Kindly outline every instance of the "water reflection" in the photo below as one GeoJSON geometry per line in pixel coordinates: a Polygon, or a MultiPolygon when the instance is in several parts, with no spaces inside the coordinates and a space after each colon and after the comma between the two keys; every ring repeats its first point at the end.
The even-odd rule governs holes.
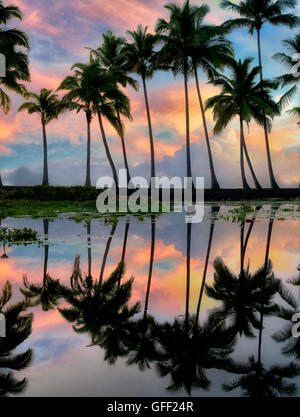
{"type": "MultiPolygon", "coordinates": [[[[133,381],[140,374],[146,381],[149,372],[153,391],[147,395],[154,395],[156,385],[160,388],[160,395],[166,395],[165,388],[173,395],[220,395],[230,393],[257,397],[295,395],[300,373],[298,363],[289,361],[288,356],[299,359],[299,340],[291,336],[291,316],[300,309],[291,285],[276,276],[270,257],[276,207],[274,205],[268,222],[256,220],[262,207],[256,207],[251,218],[238,224],[223,224],[216,218],[221,207],[211,207],[211,220],[200,226],[185,224],[182,218],[171,215],[136,224],[128,218],[114,223],[103,240],[103,230],[93,221],[74,226],[69,236],[78,236],[74,229],[81,227],[80,241],[85,245],[72,248],[82,254],[72,258],[73,270],[69,272],[72,255],[68,253],[68,261],[64,258],[59,268],[51,266],[70,250],[67,244],[52,243],[50,235],[64,232],[56,230],[56,222],[43,221],[44,240],[42,277],[35,284],[31,284],[31,275],[36,275],[34,268],[28,269],[22,285],[15,283],[23,298],[21,302],[41,320],[47,321],[50,313],[55,315],[55,321],[73,341],[89,350],[93,368],[106,369],[106,378],[112,368],[103,368],[105,363],[116,366],[120,375],[127,374],[123,364],[128,367],[128,377],[133,381]],[[99,253],[101,245],[100,271],[93,275],[100,256],[92,257],[92,253],[99,253]],[[182,305],[174,304],[174,290],[182,305]],[[277,347],[277,342],[283,343],[282,354],[277,347]],[[86,259],[87,264],[86,273],[81,266],[86,259]],[[264,350],[272,353],[264,359],[264,350]],[[286,324],[280,331],[284,319],[286,324]],[[256,271],[251,270],[254,262],[256,271]]],[[[30,368],[41,372],[39,384],[43,384],[43,366],[34,362],[30,368]]],[[[33,332],[37,344],[40,332],[51,332],[51,327],[46,324],[44,328],[33,332]]],[[[68,360],[74,372],[78,366],[71,355],[68,360]]],[[[281,236],[285,223],[275,222],[281,236]]],[[[101,379],[87,385],[90,391],[101,379]]],[[[54,358],[50,366],[54,367],[58,359],[54,358]]],[[[122,386],[114,388],[117,396],[122,386]]],[[[24,250],[21,260],[28,256],[24,250]]],[[[281,253],[282,259],[289,254],[281,253]]],[[[289,226],[294,229],[296,223],[289,226]]]]}
{"type": "Polygon", "coordinates": [[[31,363],[33,351],[29,349],[21,353],[15,353],[15,351],[29,336],[32,330],[33,313],[22,315],[27,309],[26,302],[10,303],[12,296],[12,289],[11,284],[7,281],[3,287],[0,297],[0,313],[5,314],[6,322],[6,337],[0,337],[0,396],[6,396],[9,394],[19,394],[25,389],[27,382],[26,378],[20,379],[15,376],[16,372],[26,369],[31,363]]]}

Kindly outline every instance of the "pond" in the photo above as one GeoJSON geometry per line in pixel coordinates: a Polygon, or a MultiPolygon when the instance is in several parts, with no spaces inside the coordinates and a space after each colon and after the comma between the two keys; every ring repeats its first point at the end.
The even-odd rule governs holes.
{"type": "Polygon", "coordinates": [[[113,223],[97,218],[76,222],[66,215],[51,219],[11,218],[2,219],[2,225],[11,228],[30,228],[36,230],[43,242],[3,247],[0,261],[0,291],[9,292],[7,281],[11,284],[12,297],[3,308],[7,322],[7,338],[0,338],[0,395],[43,396],[153,396],[183,396],[300,395],[300,339],[292,335],[292,317],[300,308],[299,288],[297,284],[299,259],[300,227],[299,207],[283,206],[254,206],[242,211],[235,207],[206,205],[204,221],[198,224],[187,224],[183,213],[171,213],[139,220],[133,217],[123,217],[113,223]],[[7,352],[12,362],[7,362],[7,352]]]}

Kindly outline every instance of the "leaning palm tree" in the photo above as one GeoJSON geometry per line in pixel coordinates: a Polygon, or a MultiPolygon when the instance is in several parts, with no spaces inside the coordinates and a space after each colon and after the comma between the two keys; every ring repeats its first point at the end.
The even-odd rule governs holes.
{"type": "MultiPolygon", "coordinates": [[[[91,94],[92,90],[92,81],[93,77],[91,76],[96,68],[92,60],[87,64],[82,64],[82,70],[79,77],[78,71],[75,75],[66,77],[59,86],[57,90],[66,90],[67,92],[63,99],[68,102],[72,102],[78,114],[81,110],[85,113],[87,125],[87,151],[86,174],[85,186],[91,186],[91,165],[90,161],[91,155],[91,124],[93,116],[93,107],[92,103],[93,97],[91,94]]],[[[70,69],[74,70],[74,66],[70,69]]]]}
{"type": "Polygon", "coordinates": [[[175,77],[179,73],[183,74],[184,80],[185,102],[186,126],[186,155],[187,177],[192,177],[191,155],[190,146],[190,128],[189,101],[188,80],[191,69],[191,49],[194,38],[196,22],[202,20],[209,10],[208,5],[203,5],[199,7],[191,7],[188,0],[181,7],[174,4],[168,4],[164,7],[170,12],[169,22],[164,19],[159,19],[156,25],[156,31],[162,43],[162,47],[157,56],[157,63],[160,68],[172,69],[175,77]]]}
{"type": "Polygon", "coordinates": [[[24,95],[27,100],[31,99],[33,101],[28,101],[24,103],[19,107],[18,111],[26,111],[30,114],[38,114],[40,118],[42,126],[43,138],[43,151],[44,155],[43,170],[43,185],[49,185],[48,164],[47,140],[46,127],[53,119],[57,119],[61,114],[72,108],[71,104],[59,99],[56,94],[52,94],[52,90],[45,89],[41,89],[40,94],[29,92],[24,95]]]}
{"type": "MultiPolygon", "coordinates": [[[[257,35],[258,53],[258,58],[260,69],[260,80],[263,81],[263,72],[261,46],[261,30],[264,24],[267,23],[274,25],[284,25],[290,27],[291,29],[297,27],[300,21],[300,18],[290,13],[284,13],[286,9],[295,8],[297,4],[297,0],[278,0],[274,2],[273,0],[246,0],[242,1],[238,4],[232,2],[228,0],[222,0],[220,4],[223,8],[230,10],[239,15],[241,17],[227,21],[222,25],[227,29],[232,30],[236,28],[244,27],[248,28],[251,36],[255,31],[257,35]]],[[[269,142],[269,135],[267,119],[265,117],[264,127],[268,166],[271,185],[272,189],[278,189],[279,187],[276,181],[273,171],[269,142]]]]}
{"type": "Polygon", "coordinates": [[[133,41],[126,44],[122,51],[126,55],[127,63],[131,71],[139,75],[142,79],[144,95],[147,117],[150,143],[151,161],[151,178],[155,176],[155,155],[153,134],[147,89],[146,80],[152,78],[154,71],[153,59],[154,55],[154,48],[158,41],[158,36],[146,32],[149,27],[142,27],[140,24],[135,31],[127,31],[127,33],[133,41]]]}
{"type": "MultiPolygon", "coordinates": [[[[96,49],[91,49],[91,55],[99,59],[102,64],[115,79],[117,83],[124,87],[131,86],[136,92],[138,89],[138,84],[136,80],[129,75],[129,68],[125,53],[124,52],[124,47],[126,44],[126,39],[118,36],[109,29],[103,36],[103,43],[96,49]]],[[[130,181],[130,173],[124,135],[124,131],[121,131],[120,134],[124,163],[127,173],[127,180],[130,181]]],[[[116,106],[118,121],[121,123],[121,115],[129,119],[131,119],[130,109],[125,110],[116,106]]]]}
{"type": "MultiPolygon", "coordinates": [[[[289,71],[288,73],[278,77],[277,79],[280,83],[282,87],[291,86],[285,94],[281,97],[280,102],[281,105],[284,106],[289,103],[290,99],[295,95],[298,89],[298,85],[300,81],[300,73],[295,71],[294,72],[295,61],[293,58],[297,53],[300,57],[300,32],[293,37],[294,38],[284,40],[282,43],[284,47],[288,50],[289,54],[283,53],[278,53],[273,56],[273,58],[282,63],[285,64],[289,71]]],[[[289,111],[292,114],[300,118],[300,107],[296,107],[289,111]]],[[[300,121],[297,123],[300,124],[300,121]]]]}
{"type": "Polygon", "coordinates": [[[213,85],[221,87],[222,90],[220,94],[208,99],[206,103],[206,109],[213,108],[213,115],[216,122],[214,129],[215,134],[220,134],[234,117],[238,116],[240,124],[240,163],[242,182],[244,190],[249,190],[250,188],[247,182],[244,167],[244,149],[247,160],[256,188],[260,188],[260,186],[254,172],[246,146],[244,132],[244,122],[249,126],[252,119],[262,126],[267,119],[269,131],[271,127],[270,119],[265,117],[272,117],[278,113],[278,107],[272,99],[271,94],[272,89],[276,87],[276,83],[266,80],[257,83],[256,78],[260,71],[259,67],[251,67],[252,58],[248,58],[243,61],[231,59],[227,64],[232,74],[230,78],[221,74],[215,75],[211,82],[213,85]]]}
{"type": "Polygon", "coordinates": [[[212,153],[210,143],[206,118],[198,77],[198,71],[199,69],[210,77],[214,73],[215,69],[222,67],[227,61],[228,57],[232,57],[234,53],[231,43],[223,37],[223,31],[219,26],[209,25],[203,23],[204,16],[198,19],[195,25],[195,33],[191,51],[192,66],[196,84],[197,92],[203,123],[205,137],[209,160],[211,180],[211,188],[216,190],[220,188],[215,172],[212,153]]]}
{"type": "MultiPolygon", "coordinates": [[[[13,5],[4,6],[2,1],[0,0],[0,54],[5,57],[5,77],[0,73],[0,109],[1,107],[6,115],[10,109],[11,103],[10,98],[6,91],[9,90],[22,95],[26,90],[25,86],[20,82],[25,81],[30,81],[30,75],[28,65],[28,57],[24,50],[29,48],[29,41],[27,35],[18,29],[9,29],[7,26],[12,19],[22,20],[23,16],[22,13],[18,7],[13,5]]],[[[0,186],[2,186],[1,172],[0,174],[0,186]]]]}

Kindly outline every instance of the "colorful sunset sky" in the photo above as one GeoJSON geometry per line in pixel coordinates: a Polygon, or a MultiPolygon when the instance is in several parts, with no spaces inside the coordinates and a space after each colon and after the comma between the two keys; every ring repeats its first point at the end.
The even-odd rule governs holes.
{"type": "MultiPolygon", "coordinates": [[[[140,23],[153,30],[156,20],[160,17],[168,18],[168,12],[164,8],[165,0],[116,0],[112,1],[86,0],[13,0],[14,4],[20,7],[25,16],[22,23],[12,22],[30,35],[31,49],[29,53],[32,80],[27,89],[37,92],[42,88],[56,89],[64,77],[70,74],[70,68],[74,63],[87,61],[89,53],[85,47],[97,47],[101,44],[102,33],[110,29],[123,36],[128,29],[133,30],[140,23]]],[[[183,80],[179,75],[175,80],[172,74],[159,72],[149,82],[149,96],[154,133],[158,175],[185,175],[185,122],[183,80]]],[[[11,111],[6,117],[1,110],[0,123],[0,166],[3,182],[8,185],[32,185],[42,183],[42,150],[41,127],[38,117],[16,112],[22,99],[12,94],[13,106],[11,111]]],[[[50,123],[48,129],[50,182],[54,185],[84,184],[85,172],[86,130],[84,114],[69,113],[50,123]]],[[[300,179],[299,159],[300,153],[300,132],[295,119],[284,111],[281,117],[275,119],[270,141],[275,175],[282,187],[298,186],[300,179]]],[[[241,183],[239,171],[239,125],[234,122],[218,137],[212,135],[213,122],[211,113],[207,113],[217,176],[222,187],[239,187],[241,183]]],[[[149,160],[150,151],[142,90],[135,92],[129,90],[134,121],[126,124],[126,140],[129,160],[133,174],[149,176],[150,171],[149,160]]],[[[205,177],[206,185],[210,186],[207,156],[200,113],[193,78],[189,83],[191,99],[191,130],[193,175],[205,177]]],[[[266,25],[262,32],[263,55],[265,76],[269,78],[285,73],[285,68],[271,58],[274,53],[285,50],[280,41],[293,36],[296,32],[284,27],[273,27],[266,25]]],[[[259,126],[251,125],[246,139],[257,175],[263,186],[269,185],[263,132],[259,126]]],[[[92,180],[94,184],[100,176],[110,174],[98,126],[95,119],[92,125],[92,180]]],[[[241,29],[233,32],[230,38],[234,44],[237,57],[254,56],[257,63],[256,39],[248,34],[247,30],[241,29]]],[[[218,8],[219,0],[206,0],[211,9],[206,22],[219,24],[234,15],[218,8]]],[[[123,168],[120,140],[111,128],[105,124],[112,153],[118,167],[123,168]]],[[[199,73],[205,100],[218,90],[207,84],[205,76],[199,73]]],[[[190,4],[201,5],[203,1],[193,0],[190,4]]],[[[299,4],[294,13],[299,14],[300,10],[299,4]]],[[[283,92],[277,91],[276,98],[283,92]]]]}

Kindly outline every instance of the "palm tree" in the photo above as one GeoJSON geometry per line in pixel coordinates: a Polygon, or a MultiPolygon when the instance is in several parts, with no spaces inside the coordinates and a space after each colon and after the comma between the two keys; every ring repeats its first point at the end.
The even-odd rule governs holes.
{"type": "Polygon", "coordinates": [[[200,69],[210,77],[214,73],[215,69],[222,67],[227,61],[228,57],[232,57],[234,53],[230,42],[224,38],[223,33],[220,27],[212,25],[207,25],[203,23],[204,16],[198,19],[195,25],[195,33],[191,51],[192,66],[196,84],[198,98],[202,117],[205,136],[209,160],[211,179],[211,188],[216,190],[220,188],[215,172],[207,125],[206,117],[198,79],[198,69],[200,69]]]}
{"type": "MultiPolygon", "coordinates": [[[[91,149],[91,124],[93,116],[93,97],[92,95],[93,87],[92,83],[93,79],[92,75],[95,69],[94,63],[90,61],[90,63],[82,65],[82,71],[79,77],[78,71],[75,75],[66,77],[59,86],[57,90],[68,90],[63,99],[68,102],[72,102],[78,114],[81,110],[85,113],[87,125],[87,151],[86,174],[85,186],[91,186],[91,169],[90,165],[91,149]]],[[[72,68],[73,71],[74,66],[72,68]]]]}
{"type": "Polygon", "coordinates": [[[80,333],[89,333],[91,340],[91,346],[96,345],[103,347],[106,351],[105,359],[113,364],[118,356],[124,356],[126,353],[126,344],[131,332],[131,324],[129,321],[133,316],[139,312],[139,302],[129,307],[128,303],[131,297],[133,278],[131,278],[125,282],[117,289],[120,276],[124,275],[125,270],[124,264],[120,263],[107,280],[100,285],[99,281],[94,281],[88,277],[83,278],[80,266],[80,258],[77,256],[75,260],[71,281],[71,288],[67,293],[65,298],[71,307],[58,310],[65,319],[73,324],[74,331],[80,333]]]}
{"type": "Polygon", "coordinates": [[[126,54],[127,63],[131,71],[139,75],[142,79],[144,95],[147,117],[150,143],[151,161],[151,178],[155,176],[155,156],[154,143],[149,103],[147,89],[146,80],[152,78],[154,71],[153,59],[154,57],[154,48],[158,41],[158,36],[146,32],[149,27],[142,27],[140,24],[135,31],[129,31],[125,32],[132,38],[132,43],[128,42],[121,52],[126,54]]]}
{"type": "Polygon", "coordinates": [[[33,314],[23,314],[27,308],[26,302],[22,301],[6,307],[12,296],[12,287],[8,280],[2,290],[2,296],[0,296],[0,312],[5,314],[6,324],[6,337],[0,338],[0,367],[2,371],[0,374],[0,397],[6,396],[9,394],[19,394],[24,390],[27,383],[26,379],[18,380],[14,377],[13,371],[22,371],[31,364],[33,353],[31,349],[28,349],[24,352],[13,353],[30,335],[32,330],[33,314]]]}
{"type": "Polygon", "coordinates": [[[157,366],[160,376],[163,377],[170,375],[171,379],[171,383],[166,390],[177,391],[183,387],[190,396],[192,388],[197,388],[207,391],[210,385],[210,381],[207,376],[205,370],[208,369],[225,369],[230,366],[231,362],[228,355],[233,352],[233,347],[235,343],[235,339],[225,326],[224,321],[220,321],[212,314],[210,314],[204,324],[200,325],[195,321],[195,317],[190,317],[187,323],[186,320],[175,319],[172,324],[168,323],[161,325],[158,331],[158,336],[161,349],[161,359],[158,361],[157,366]]]}
{"type": "MultiPolygon", "coordinates": [[[[277,79],[280,83],[282,87],[284,87],[292,85],[292,86],[282,97],[280,101],[280,105],[284,106],[289,103],[290,99],[296,94],[300,80],[300,74],[294,73],[293,69],[295,65],[295,62],[292,57],[296,54],[300,55],[300,32],[293,37],[294,38],[287,39],[282,42],[283,46],[288,50],[289,54],[283,53],[278,53],[273,56],[273,58],[282,63],[285,64],[289,71],[288,73],[278,77],[277,79]]],[[[295,115],[300,118],[300,108],[296,107],[289,112],[295,115]]],[[[300,121],[297,123],[300,124],[300,121]]]]}
{"type": "Polygon", "coordinates": [[[30,114],[38,114],[40,118],[42,126],[43,138],[43,151],[44,155],[43,170],[43,185],[49,185],[48,164],[47,140],[46,127],[53,119],[57,119],[61,114],[72,108],[71,104],[59,99],[56,94],[52,94],[52,90],[45,89],[41,89],[40,94],[29,92],[24,95],[27,100],[32,99],[32,101],[28,101],[24,103],[19,107],[18,111],[26,111],[30,114]]]}
{"type": "Polygon", "coordinates": [[[155,216],[151,216],[151,238],[150,255],[148,277],[144,309],[143,317],[135,322],[134,325],[128,346],[129,354],[128,352],[129,357],[126,364],[130,365],[137,364],[140,370],[142,371],[150,367],[150,363],[157,361],[160,357],[159,348],[157,338],[157,330],[159,326],[154,318],[148,314],[149,299],[151,290],[151,284],[155,251],[155,237],[156,227],[155,216]]]}
{"type": "MultiPolygon", "coordinates": [[[[117,83],[124,87],[131,86],[134,90],[138,91],[138,84],[136,80],[129,75],[129,68],[125,53],[124,52],[124,47],[126,44],[126,39],[118,36],[109,30],[103,35],[103,43],[98,49],[91,49],[92,55],[99,59],[102,64],[106,69],[115,79],[117,83]]],[[[130,174],[126,149],[124,134],[124,129],[120,133],[120,134],[124,163],[127,173],[127,180],[130,181],[130,174]]],[[[130,108],[126,109],[123,109],[116,106],[118,121],[121,125],[121,121],[120,114],[131,120],[130,108]]]]}
{"type": "Polygon", "coordinates": [[[292,396],[296,395],[297,387],[295,383],[289,383],[285,381],[286,378],[290,379],[294,378],[300,374],[300,367],[293,363],[292,362],[287,365],[277,365],[273,366],[269,369],[265,369],[261,361],[255,360],[255,356],[250,356],[247,364],[235,364],[230,366],[229,372],[242,375],[231,382],[223,384],[223,388],[227,393],[237,388],[241,389],[244,395],[254,398],[259,398],[284,396],[292,396]]]}
{"type": "MultiPolygon", "coordinates": [[[[22,95],[26,90],[25,86],[19,81],[30,81],[30,75],[28,65],[28,57],[24,50],[24,49],[29,49],[29,41],[27,35],[23,32],[16,28],[12,29],[7,28],[7,26],[11,20],[15,19],[22,20],[23,16],[22,13],[18,7],[13,5],[4,6],[2,0],[0,0],[0,52],[5,58],[5,77],[0,76],[0,109],[1,107],[6,115],[10,109],[11,102],[10,98],[5,90],[7,89],[22,95]]],[[[0,186],[2,186],[1,172],[0,174],[0,186]]]]}
{"type": "Polygon", "coordinates": [[[257,83],[255,80],[260,71],[259,67],[251,67],[252,58],[248,58],[243,61],[231,59],[227,64],[230,69],[232,74],[231,78],[224,75],[219,74],[215,76],[211,83],[216,86],[220,86],[223,90],[220,94],[208,99],[206,103],[206,109],[213,108],[213,113],[216,124],[213,131],[217,134],[220,134],[228,124],[235,116],[239,116],[240,126],[240,164],[242,180],[244,190],[249,190],[250,188],[247,182],[244,167],[244,149],[248,163],[256,188],[261,188],[255,175],[245,143],[244,126],[245,121],[248,127],[252,118],[259,124],[263,125],[266,119],[270,130],[271,126],[270,120],[265,118],[268,116],[273,117],[278,111],[278,107],[272,99],[271,95],[271,91],[276,85],[275,83],[267,80],[257,83]]]}
{"type": "Polygon", "coordinates": [[[156,25],[156,31],[163,45],[157,57],[157,62],[160,68],[172,69],[175,77],[179,73],[183,73],[184,79],[185,103],[186,125],[186,151],[187,177],[192,177],[191,157],[190,146],[190,128],[189,105],[188,76],[191,70],[191,46],[194,40],[196,22],[202,20],[209,10],[208,5],[203,5],[199,7],[191,7],[188,0],[181,7],[174,4],[168,4],[164,7],[170,11],[170,17],[168,22],[163,19],[159,19],[156,25]]]}
{"type": "MultiPolygon", "coordinates": [[[[231,11],[232,11],[242,17],[227,21],[222,25],[227,29],[232,30],[236,28],[244,27],[248,28],[251,36],[255,31],[257,35],[258,59],[260,70],[260,81],[263,82],[263,72],[261,46],[261,30],[264,24],[268,23],[272,25],[284,25],[290,27],[291,29],[297,27],[300,22],[300,18],[290,13],[284,13],[286,9],[295,8],[297,4],[297,0],[278,0],[274,2],[273,0],[248,0],[240,1],[239,5],[228,0],[222,0],[220,6],[231,11]]],[[[269,135],[267,119],[265,117],[264,127],[268,166],[271,186],[274,190],[279,188],[273,172],[270,149],[269,142],[269,135]]]]}
{"type": "Polygon", "coordinates": [[[20,288],[21,293],[23,294],[27,303],[32,307],[40,305],[42,306],[43,311],[48,311],[53,309],[57,307],[59,301],[64,295],[66,291],[65,287],[61,285],[59,280],[54,279],[47,273],[48,268],[49,246],[48,240],[49,228],[49,219],[43,219],[44,235],[45,242],[44,245],[44,254],[43,277],[41,284],[33,284],[28,281],[27,275],[23,275],[23,282],[24,288],[20,288]]]}

